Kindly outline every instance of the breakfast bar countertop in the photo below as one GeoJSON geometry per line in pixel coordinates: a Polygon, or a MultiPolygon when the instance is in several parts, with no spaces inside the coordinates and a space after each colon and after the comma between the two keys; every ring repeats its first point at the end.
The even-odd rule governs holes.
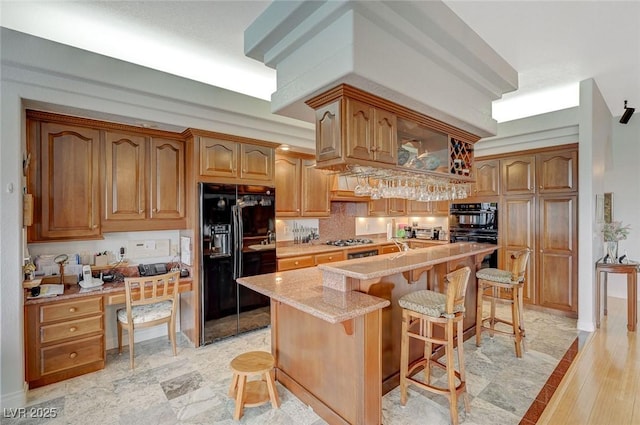
{"type": "Polygon", "coordinates": [[[238,278],[239,283],[276,301],[281,302],[332,324],[339,323],[361,316],[390,305],[390,301],[355,291],[343,292],[323,286],[322,273],[318,268],[305,268],[295,270],[238,278]]]}
{"type": "Polygon", "coordinates": [[[364,280],[383,277],[419,268],[428,267],[444,262],[463,258],[473,255],[485,255],[494,251],[497,247],[496,245],[470,242],[460,242],[451,244],[446,244],[425,249],[419,249],[362,258],[323,264],[316,266],[319,270],[333,274],[364,280]]]}

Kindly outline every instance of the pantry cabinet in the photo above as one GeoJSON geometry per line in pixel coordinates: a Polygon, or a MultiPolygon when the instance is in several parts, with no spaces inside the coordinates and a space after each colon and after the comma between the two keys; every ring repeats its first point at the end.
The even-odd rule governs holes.
{"type": "Polygon", "coordinates": [[[31,156],[31,162],[28,166],[28,192],[34,194],[34,224],[28,228],[28,241],[37,241],[101,238],[100,215],[100,131],[94,128],[35,119],[29,116],[27,126],[28,150],[31,156]]]}
{"type": "Polygon", "coordinates": [[[531,249],[524,290],[524,302],[562,311],[574,316],[577,312],[578,253],[577,242],[578,225],[577,220],[578,198],[578,149],[576,144],[494,156],[476,161],[486,170],[477,172],[479,179],[477,187],[499,187],[499,237],[501,241],[500,268],[510,268],[511,254],[525,248],[531,249]],[[494,179],[496,163],[500,168],[500,184],[494,179]]]}
{"type": "Polygon", "coordinates": [[[291,154],[276,155],[275,166],[276,198],[276,216],[281,217],[328,217],[330,213],[329,188],[330,176],[325,172],[316,168],[314,156],[291,153],[291,154]]]}

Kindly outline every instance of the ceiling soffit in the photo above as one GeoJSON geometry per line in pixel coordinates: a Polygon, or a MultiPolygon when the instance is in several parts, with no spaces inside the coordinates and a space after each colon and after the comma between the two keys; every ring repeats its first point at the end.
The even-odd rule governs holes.
{"type": "Polygon", "coordinates": [[[245,30],[245,54],[277,70],[277,89],[271,99],[272,112],[310,122],[314,122],[314,114],[305,101],[341,83],[349,84],[482,137],[494,135],[498,126],[491,116],[491,102],[518,87],[517,72],[442,2],[406,1],[400,2],[316,1],[312,2],[274,2],[245,30]]]}

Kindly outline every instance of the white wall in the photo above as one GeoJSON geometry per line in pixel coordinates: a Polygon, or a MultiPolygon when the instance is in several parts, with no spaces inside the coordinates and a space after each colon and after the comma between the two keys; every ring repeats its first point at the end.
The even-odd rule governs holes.
{"type": "Polygon", "coordinates": [[[606,169],[605,160],[609,154],[611,143],[611,114],[598,88],[593,79],[580,82],[579,147],[579,208],[578,219],[579,223],[578,246],[579,261],[578,268],[579,277],[578,284],[578,329],[592,332],[595,328],[595,313],[594,298],[595,274],[594,265],[597,260],[602,257],[603,242],[595,215],[595,202],[596,194],[602,194],[604,190],[604,177],[606,169]]]}
{"type": "Polygon", "coordinates": [[[0,47],[2,66],[1,73],[0,180],[1,205],[0,212],[0,387],[2,408],[23,406],[25,402],[23,339],[23,299],[21,263],[22,259],[22,160],[25,149],[25,105],[61,112],[70,112],[100,119],[118,119],[128,117],[135,121],[148,121],[179,128],[191,127],[288,144],[308,149],[315,147],[315,135],[313,125],[271,114],[268,102],[191,81],[1,28],[0,47]]]}
{"type": "MultiPolygon", "coordinates": [[[[640,260],[640,180],[637,176],[640,166],[640,114],[636,113],[626,125],[619,123],[620,115],[612,118],[612,131],[613,139],[610,164],[606,169],[604,180],[604,192],[613,192],[613,219],[631,225],[631,231],[627,240],[619,241],[619,254],[627,253],[629,258],[635,260],[640,260]]],[[[626,278],[622,275],[609,275],[608,292],[610,296],[627,299],[626,278]]]]}

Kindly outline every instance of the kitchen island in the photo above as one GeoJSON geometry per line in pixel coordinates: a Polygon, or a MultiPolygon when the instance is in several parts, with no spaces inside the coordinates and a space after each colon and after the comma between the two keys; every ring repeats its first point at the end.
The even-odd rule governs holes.
{"type": "MultiPolygon", "coordinates": [[[[237,279],[239,283],[271,298],[271,323],[272,353],[276,360],[276,379],[328,422],[334,424],[379,424],[382,420],[382,395],[398,385],[401,315],[397,300],[406,293],[422,289],[444,290],[444,275],[460,267],[469,266],[475,271],[485,256],[497,249],[496,245],[469,243],[456,243],[410,251],[336,262],[315,267],[237,279]]],[[[467,290],[465,328],[472,332],[475,321],[476,284],[473,272],[467,290]]],[[[411,348],[412,357],[417,357],[422,349],[416,345],[411,348]]]]}

